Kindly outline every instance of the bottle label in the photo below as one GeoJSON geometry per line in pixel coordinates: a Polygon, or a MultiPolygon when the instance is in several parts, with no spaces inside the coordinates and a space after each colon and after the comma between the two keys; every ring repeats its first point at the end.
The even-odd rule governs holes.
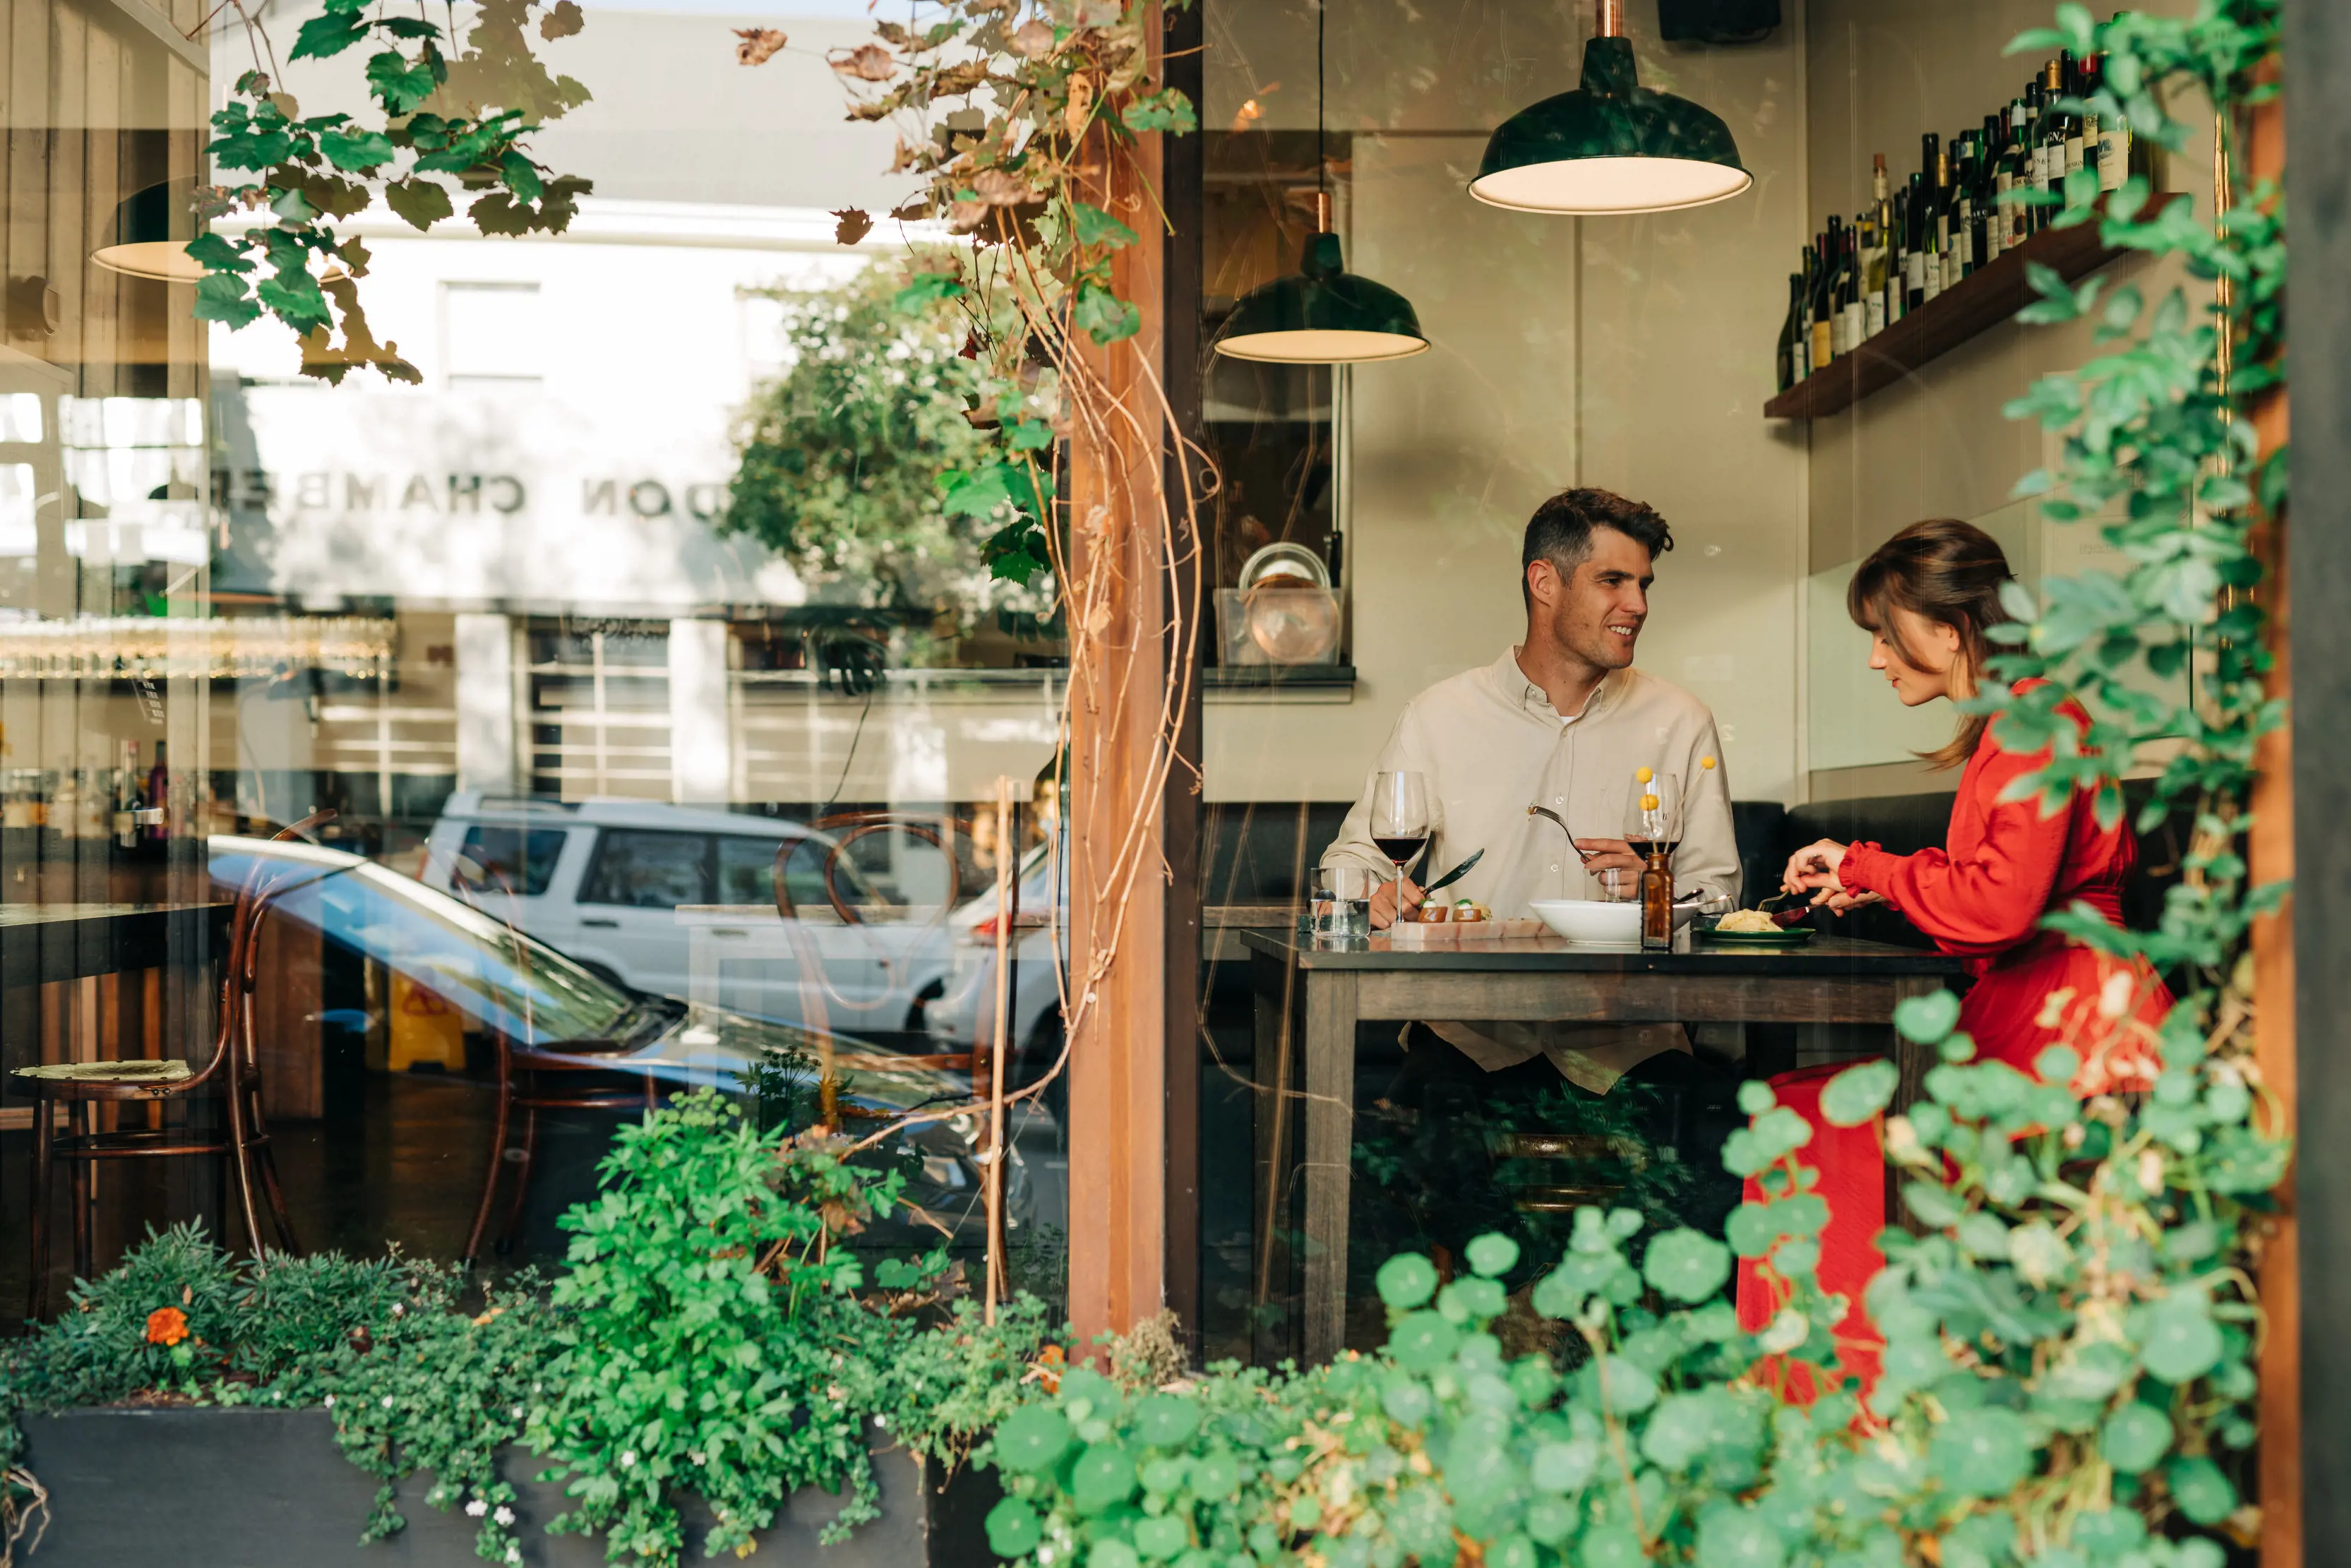
{"type": "Polygon", "coordinates": [[[1814,370],[1825,368],[1834,356],[1831,324],[1825,319],[1813,323],[1811,345],[1814,370]]]}
{"type": "Polygon", "coordinates": [[[1910,292],[1922,292],[1926,287],[1927,256],[1922,250],[1912,250],[1905,256],[1905,285],[1910,292]]]}
{"type": "Polygon", "coordinates": [[[2081,171],[2085,165],[2085,141],[2082,133],[2069,135],[2064,144],[2065,170],[2068,174],[2081,171]]]}
{"type": "Polygon", "coordinates": [[[1873,292],[1864,306],[1864,338],[1873,338],[1882,332],[1887,324],[1886,290],[1873,292]]]}
{"type": "Polygon", "coordinates": [[[2037,146],[2032,151],[2030,172],[2031,186],[2036,192],[2046,191],[2049,183],[2048,149],[2044,146],[2037,146]]]}
{"type": "Polygon", "coordinates": [[[2127,131],[2121,128],[2102,128],[2100,132],[2098,163],[2099,183],[2102,192],[2116,192],[2122,187],[2127,173],[2127,131]]]}
{"type": "Polygon", "coordinates": [[[1943,274],[1942,258],[1939,254],[1928,256],[1925,272],[1924,296],[1926,300],[1931,301],[1938,297],[1943,287],[1943,274]]]}

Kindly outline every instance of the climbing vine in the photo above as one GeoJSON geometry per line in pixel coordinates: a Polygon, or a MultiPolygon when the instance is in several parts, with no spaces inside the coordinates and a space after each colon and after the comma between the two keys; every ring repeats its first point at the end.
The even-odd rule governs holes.
{"type": "Polygon", "coordinates": [[[209,154],[224,175],[246,174],[244,182],[201,188],[190,255],[206,269],[197,287],[195,317],[240,329],[268,314],[300,336],[302,373],[339,384],[354,366],[370,366],[390,380],[417,383],[420,372],[371,330],[358,288],[372,259],[362,241],[338,229],[379,202],[420,233],[455,216],[457,201],[482,234],[560,233],[569,225],[590,181],[551,172],[530,155],[527,138],[543,123],[589,100],[588,89],[569,76],[551,76],[531,53],[526,28],[550,41],[579,32],[585,18],[577,0],[481,0],[460,47],[451,48],[457,23],[363,0],[330,0],[302,23],[286,61],[332,59],[370,47],[363,72],[374,112],[364,118],[340,111],[304,116],[266,34],[243,0],[227,0],[242,23],[252,60],[214,117],[209,154]],[[223,232],[222,221],[243,210],[262,220],[240,232],[223,232]]]}

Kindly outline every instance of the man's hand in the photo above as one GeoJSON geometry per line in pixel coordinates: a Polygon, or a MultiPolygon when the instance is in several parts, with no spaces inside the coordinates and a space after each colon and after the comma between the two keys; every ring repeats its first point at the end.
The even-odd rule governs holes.
{"type": "Polygon", "coordinates": [[[1408,878],[1400,878],[1395,881],[1380,883],[1369,903],[1371,925],[1375,929],[1386,929],[1395,922],[1400,889],[1404,911],[1408,915],[1417,910],[1426,900],[1424,891],[1408,878]]]}
{"type": "Polygon", "coordinates": [[[1625,869],[1636,873],[1645,869],[1646,862],[1623,840],[1592,838],[1573,840],[1574,846],[1582,855],[1584,871],[1596,878],[1602,872],[1612,869],[1625,869]]]}

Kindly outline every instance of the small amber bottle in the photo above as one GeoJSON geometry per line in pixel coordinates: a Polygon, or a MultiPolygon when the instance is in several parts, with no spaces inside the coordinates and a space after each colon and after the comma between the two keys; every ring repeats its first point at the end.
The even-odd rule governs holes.
{"type": "Polygon", "coordinates": [[[1642,947],[1646,950],[1670,950],[1673,937],[1673,888],[1669,858],[1662,850],[1651,852],[1640,879],[1642,947]]]}

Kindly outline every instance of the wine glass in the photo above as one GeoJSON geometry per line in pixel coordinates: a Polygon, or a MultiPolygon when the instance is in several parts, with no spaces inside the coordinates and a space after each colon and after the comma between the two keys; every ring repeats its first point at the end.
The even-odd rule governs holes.
{"type": "Polygon", "coordinates": [[[1425,774],[1417,771],[1379,772],[1374,780],[1371,809],[1371,832],[1374,844],[1394,864],[1396,873],[1396,918],[1403,915],[1401,883],[1405,870],[1426,849],[1434,830],[1431,798],[1425,774]]]}
{"type": "Polygon", "coordinates": [[[1625,812],[1625,837],[1633,852],[1646,862],[1653,852],[1662,852],[1669,861],[1680,844],[1683,831],[1681,787],[1678,777],[1644,767],[1636,771],[1625,812]]]}

